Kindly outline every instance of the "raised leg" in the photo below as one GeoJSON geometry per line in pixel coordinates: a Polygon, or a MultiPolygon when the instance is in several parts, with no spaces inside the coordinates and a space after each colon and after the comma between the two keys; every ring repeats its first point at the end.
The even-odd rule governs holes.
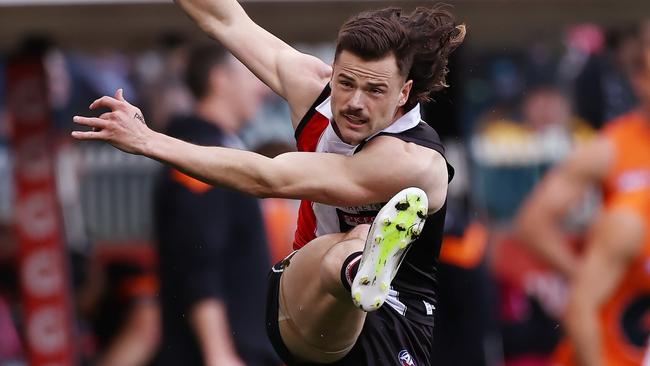
{"type": "Polygon", "coordinates": [[[306,361],[325,363],[336,361],[345,356],[354,345],[363,327],[366,312],[378,309],[385,301],[390,285],[411,242],[415,240],[421,231],[427,214],[427,198],[424,192],[416,188],[409,188],[400,192],[383,207],[372,227],[361,225],[346,233],[325,235],[315,239],[300,250],[292,257],[281,278],[279,300],[280,305],[279,316],[280,333],[286,346],[296,358],[306,361]],[[351,285],[352,295],[342,281],[346,259],[363,250],[358,272],[351,285]]]}

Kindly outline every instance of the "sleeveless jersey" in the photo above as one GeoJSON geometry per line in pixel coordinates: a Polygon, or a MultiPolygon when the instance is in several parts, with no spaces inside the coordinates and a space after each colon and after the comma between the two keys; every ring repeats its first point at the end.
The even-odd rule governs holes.
{"type": "MultiPolygon", "coordinates": [[[[600,307],[599,316],[599,323],[601,331],[601,353],[604,365],[629,366],[638,366],[642,362],[650,331],[650,232],[650,187],[619,194],[610,198],[610,208],[622,207],[632,210],[643,218],[647,232],[643,246],[636,258],[633,259],[610,298],[600,307]]],[[[557,348],[554,365],[563,366],[574,365],[573,350],[570,344],[566,341],[557,348]]]]}
{"type": "Polygon", "coordinates": [[[603,131],[603,135],[612,145],[614,149],[614,161],[603,183],[604,203],[607,207],[611,199],[619,194],[636,190],[646,187],[650,187],[650,121],[646,120],[640,112],[634,111],[622,116],[610,123],[603,131]]]}
{"type": "MultiPolygon", "coordinates": [[[[411,246],[393,282],[392,293],[396,296],[389,296],[386,303],[403,315],[408,314],[410,318],[432,324],[435,299],[435,282],[436,264],[441,245],[446,208],[445,204],[441,209],[428,217],[421,235],[411,246]]],[[[311,152],[332,153],[350,156],[362,150],[364,145],[377,136],[390,136],[435,150],[444,157],[444,148],[435,130],[421,120],[419,104],[417,105],[385,129],[371,136],[359,145],[355,146],[343,142],[336,133],[333,127],[330,99],[330,88],[327,86],[299,124],[295,134],[299,151],[311,152]]],[[[378,203],[352,207],[338,207],[302,200],[300,207],[294,245],[294,249],[298,249],[319,236],[331,233],[346,232],[360,224],[370,224],[385,203],[378,203]]],[[[453,176],[454,169],[447,163],[449,182],[453,176]]]]}

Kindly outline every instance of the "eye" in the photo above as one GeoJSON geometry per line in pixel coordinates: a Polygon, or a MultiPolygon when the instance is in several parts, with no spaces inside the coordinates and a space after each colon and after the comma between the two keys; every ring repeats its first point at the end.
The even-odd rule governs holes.
{"type": "Polygon", "coordinates": [[[371,91],[371,93],[379,95],[384,93],[384,90],[379,88],[372,88],[371,91]]]}
{"type": "Polygon", "coordinates": [[[339,85],[340,85],[344,88],[350,88],[352,87],[352,83],[346,80],[339,80],[339,85]]]}

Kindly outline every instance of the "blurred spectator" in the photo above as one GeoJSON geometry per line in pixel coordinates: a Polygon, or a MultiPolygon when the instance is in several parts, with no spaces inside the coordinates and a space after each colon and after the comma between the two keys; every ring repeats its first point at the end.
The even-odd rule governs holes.
{"type": "Polygon", "coordinates": [[[438,300],[433,343],[436,365],[447,366],[459,365],[488,366],[501,364],[498,327],[495,304],[495,288],[488,271],[486,257],[489,233],[484,225],[477,220],[467,223],[464,232],[446,232],[443,239],[438,274],[438,300]]]}
{"type": "MultiPolygon", "coordinates": [[[[523,240],[530,245],[531,249],[566,277],[570,278],[575,267],[574,256],[568,250],[561,226],[562,221],[568,211],[583,195],[588,187],[596,184],[603,191],[605,202],[615,193],[626,189],[627,182],[638,176],[643,177],[650,164],[650,159],[645,158],[645,151],[650,145],[647,134],[648,124],[644,106],[617,119],[595,139],[581,146],[559,166],[547,175],[533,193],[519,215],[519,228],[523,240]]],[[[647,91],[647,87],[642,80],[641,51],[637,46],[636,62],[638,66],[633,78],[633,83],[643,106],[650,103],[650,95],[647,91]]]]}
{"type": "MultiPolygon", "coordinates": [[[[603,194],[603,204],[605,208],[611,207],[621,195],[650,187],[650,122],[647,115],[650,110],[650,65],[644,57],[644,50],[640,45],[639,38],[634,38],[635,42],[627,71],[640,103],[638,108],[610,122],[598,137],[580,146],[565,160],[546,175],[523,206],[516,221],[518,236],[528,249],[553,271],[570,281],[574,281],[576,269],[580,267],[581,259],[578,248],[572,244],[565,223],[570,211],[583,196],[589,187],[596,186],[603,194]]],[[[647,329],[643,320],[633,318],[630,324],[611,324],[617,329],[608,331],[615,336],[608,343],[624,344],[629,342],[626,331],[629,326],[647,329]]],[[[566,347],[561,347],[559,353],[563,355],[561,365],[573,364],[572,358],[562,351],[566,347]]],[[[613,355],[617,361],[612,361],[607,364],[626,365],[624,357],[613,355]]],[[[589,281],[600,281],[590,276],[589,281]]],[[[562,306],[557,313],[563,314],[562,306]]],[[[608,266],[599,266],[600,270],[608,266]]],[[[618,313],[619,320],[623,313],[618,313]]],[[[576,320],[570,318],[569,323],[576,320]]],[[[612,348],[598,348],[603,350],[612,348]]]]}
{"type": "Polygon", "coordinates": [[[445,144],[447,158],[455,169],[455,176],[448,189],[447,214],[445,221],[443,244],[441,248],[437,277],[438,283],[437,289],[438,297],[433,340],[433,349],[436,365],[445,366],[461,365],[486,366],[496,366],[502,363],[500,340],[496,311],[496,293],[493,280],[490,275],[488,266],[489,240],[490,232],[480,216],[475,213],[469,197],[467,158],[461,144],[449,141],[445,144]]]}
{"type": "Polygon", "coordinates": [[[544,86],[529,91],[522,103],[522,116],[525,126],[533,133],[535,142],[534,149],[538,150],[539,157],[538,162],[545,168],[558,162],[567,155],[575,144],[583,142],[593,136],[593,130],[582,120],[574,116],[570,101],[564,94],[554,87],[544,86]]]}
{"type": "Polygon", "coordinates": [[[471,140],[471,154],[476,165],[475,176],[475,196],[479,205],[484,208],[489,217],[499,222],[506,222],[513,216],[519,205],[543,173],[551,166],[568,154],[574,144],[587,140],[593,133],[588,125],[573,116],[569,101],[558,89],[548,86],[543,86],[528,92],[522,102],[521,111],[522,123],[511,120],[512,113],[505,112],[488,114],[480,125],[478,132],[471,140]],[[505,186],[510,188],[506,191],[502,191],[505,186]]]}
{"type": "MultiPolygon", "coordinates": [[[[270,263],[265,239],[264,226],[258,201],[252,197],[219,187],[212,187],[172,169],[165,169],[156,193],[156,227],[161,269],[161,295],[163,318],[163,341],[158,364],[163,365],[277,365],[276,357],[266,336],[264,324],[265,289],[263,284],[270,263]]],[[[186,81],[196,100],[194,115],[175,119],[170,123],[166,133],[192,143],[209,146],[244,147],[236,134],[258,109],[266,89],[245,67],[218,45],[193,49],[188,62],[186,81]]]]}
{"type": "Polygon", "coordinates": [[[165,129],[172,116],[190,114],[192,110],[192,95],[183,81],[187,60],[188,47],[183,35],[172,33],[165,33],[160,37],[157,47],[147,51],[136,59],[135,66],[135,72],[143,105],[144,114],[148,116],[148,120],[154,125],[150,127],[160,131],[165,129]]]}
{"type": "Polygon", "coordinates": [[[594,223],[586,251],[576,270],[564,324],[566,328],[569,342],[565,342],[558,350],[554,364],[560,366],[578,365],[583,366],[633,366],[640,365],[650,332],[647,321],[650,305],[648,294],[650,287],[650,276],[646,266],[650,258],[650,180],[645,185],[639,186],[614,197],[608,208],[594,223]]]}
{"type": "Polygon", "coordinates": [[[120,365],[125,366],[140,366],[149,364],[155,355],[160,340],[160,307],[156,298],[158,291],[158,281],[155,275],[155,263],[153,254],[148,247],[141,246],[137,249],[127,245],[121,252],[119,247],[114,248],[108,247],[95,253],[95,257],[91,260],[86,279],[79,293],[78,300],[81,311],[91,320],[96,345],[96,355],[93,364],[100,366],[120,365]]]}
{"type": "MultiPolygon", "coordinates": [[[[555,327],[556,305],[562,298],[564,287],[549,273],[540,270],[534,262],[527,258],[528,253],[521,253],[509,229],[510,221],[520,204],[546,170],[567,155],[573,146],[589,139],[593,133],[587,124],[574,117],[569,100],[560,90],[552,86],[541,85],[528,91],[521,103],[520,113],[505,112],[488,114],[478,133],[472,140],[472,154],[477,168],[474,172],[475,184],[479,206],[491,225],[490,240],[492,255],[489,263],[497,285],[500,301],[498,314],[500,321],[505,365],[516,365],[521,363],[544,364],[559,339],[559,333],[555,327]],[[515,122],[509,118],[516,118],[522,122],[515,122]]],[[[483,284],[480,288],[485,291],[487,284],[483,284]]],[[[478,274],[480,266],[473,271],[478,274]]]]}
{"type": "MultiPolygon", "coordinates": [[[[609,121],[633,109],[636,104],[636,98],[627,77],[632,66],[636,44],[635,29],[631,26],[609,29],[606,35],[606,47],[602,53],[597,47],[589,50],[589,56],[584,66],[575,79],[574,90],[574,95],[577,113],[594,127],[599,128],[609,121]]],[[[578,40],[571,39],[571,33],[568,40],[569,47],[578,47],[585,44],[584,36],[578,40]]],[[[573,32],[573,38],[577,38],[577,32],[573,32]]]]}

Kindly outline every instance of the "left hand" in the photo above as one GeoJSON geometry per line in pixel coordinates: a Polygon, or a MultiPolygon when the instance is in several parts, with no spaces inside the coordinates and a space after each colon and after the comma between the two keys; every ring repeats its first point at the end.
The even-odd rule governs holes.
{"type": "Polygon", "coordinates": [[[148,128],[139,108],[132,105],[123,98],[123,89],[118,89],[114,97],[104,96],[94,101],[88,108],[94,110],[100,108],[109,108],[111,112],[104,113],[98,117],[90,117],[74,116],[72,121],[78,124],[91,127],[93,131],[72,131],[72,137],[79,140],[96,140],[105,141],[117,148],[128,153],[137,154],[145,154],[147,144],[155,132],[148,128]]]}

